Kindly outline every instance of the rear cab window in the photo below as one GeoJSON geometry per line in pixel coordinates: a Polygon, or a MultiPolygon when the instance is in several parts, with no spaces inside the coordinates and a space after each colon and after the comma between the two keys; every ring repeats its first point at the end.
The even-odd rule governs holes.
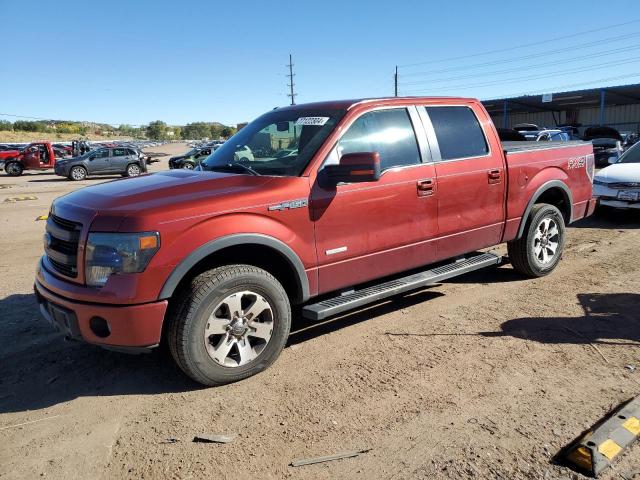
{"type": "Polygon", "coordinates": [[[483,130],[473,110],[466,106],[424,106],[430,120],[439,146],[440,156],[443,161],[485,156],[489,153],[489,147],[483,130]]]}

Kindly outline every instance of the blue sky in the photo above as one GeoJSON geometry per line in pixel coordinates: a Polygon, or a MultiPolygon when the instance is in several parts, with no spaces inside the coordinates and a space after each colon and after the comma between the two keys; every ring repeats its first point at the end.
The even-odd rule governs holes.
{"type": "Polygon", "coordinates": [[[287,2],[263,1],[214,2],[210,1],[58,1],[0,0],[3,44],[0,66],[0,112],[25,116],[113,123],[144,124],[159,118],[173,125],[196,121],[219,121],[229,124],[249,120],[271,108],[287,104],[286,68],[289,52],[294,55],[297,102],[393,95],[393,66],[400,65],[400,93],[472,96],[487,99],[526,92],[537,93],[559,86],[581,84],[575,88],[599,86],[597,79],[608,85],[640,82],[640,21],[578,36],[573,34],[640,19],[637,1],[609,1],[603,15],[589,1],[539,1],[516,7],[514,1],[335,1],[331,0],[287,2]],[[559,40],[526,47],[513,48],[550,39],[559,40]],[[483,52],[510,49],[488,54],[483,52]]]}

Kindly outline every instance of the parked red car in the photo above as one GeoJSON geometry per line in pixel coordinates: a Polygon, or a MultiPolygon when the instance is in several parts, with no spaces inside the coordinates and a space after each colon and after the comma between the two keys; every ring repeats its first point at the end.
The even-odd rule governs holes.
{"type": "Polygon", "coordinates": [[[205,385],[223,384],[250,376],[272,365],[286,343],[291,323],[291,305],[299,304],[304,317],[319,319],[502,261],[502,257],[476,251],[506,242],[512,267],[528,277],[541,277],[551,272],[562,258],[566,225],[593,213],[592,182],[594,167],[592,144],[580,142],[545,143],[531,142],[501,143],[489,116],[478,100],[457,98],[391,98],[298,105],[272,110],[246,126],[193,171],[175,170],[83,188],[53,202],[45,234],[45,254],[38,265],[35,289],[43,315],[69,337],[106,347],[138,351],[155,347],[166,339],[175,360],[188,376],[205,385]],[[238,149],[252,151],[251,158],[238,158],[238,149]],[[297,155],[279,154],[296,149],[297,155]]]}
{"type": "Polygon", "coordinates": [[[20,150],[12,150],[0,151],[0,168],[4,169],[6,174],[10,176],[20,176],[24,170],[41,170],[54,168],[56,160],[55,153],[51,143],[47,142],[32,143],[20,150]]]}

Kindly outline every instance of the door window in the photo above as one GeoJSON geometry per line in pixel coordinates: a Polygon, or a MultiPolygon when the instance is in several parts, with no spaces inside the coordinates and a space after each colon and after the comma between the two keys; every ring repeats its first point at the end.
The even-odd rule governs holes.
{"type": "Polygon", "coordinates": [[[116,157],[122,157],[127,155],[127,150],[122,148],[115,148],[117,149],[113,149],[113,156],[116,157]]]}
{"type": "Polygon", "coordinates": [[[365,152],[376,152],[380,155],[381,170],[402,166],[420,164],[421,159],[413,127],[407,109],[400,109],[389,109],[370,112],[363,115],[356,120],[342,137],[327,159],[326,164],[337,164],[341,156],[348,153],[365,152]]]}
{"type": "Polygon", "coordinates": [[[433,125],[438,142],[442,160],[450,160],[473,157],[483,156],[488,153],[488,146],[482,129],[473,111],[465,106],[448,106],[446,107],[425,107],[433,125]]]}
{"type": "Polygon", "coordinates": [[[102,149],[97,151],[91,156],[95,159],[108,158],[109,156],[109,150],[107,149],[102,149]]]}

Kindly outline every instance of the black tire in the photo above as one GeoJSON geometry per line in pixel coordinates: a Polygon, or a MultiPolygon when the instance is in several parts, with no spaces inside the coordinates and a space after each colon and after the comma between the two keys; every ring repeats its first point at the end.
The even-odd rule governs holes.
{"type": "Polygon", "coordinates": [[[125,176],[130,177],[140,176],[142,170],[140,166],[136,163],[132,163],[128,165],[125,172],[125,176]]]}
{"type": "Polygon", "coordinates": [[[7,162],[4,167],[5,171],[8,176],[16,177],[22,175],[23,171],[23,165],[18,162],[15,161],[11,162],[7,162]]]}
{"type": "Polygon", "coordinates": [[[69,173],[68,179],[75,181],[80,181],[86,179],[88,175],[87,171],[84,167],[77,165],[73,167],[72,167],[69,173]]]}
{"type": "Polygon", "coordinates": [[[197,382],[207,386],[215,386],[235,382],[256,374],[266,369],[277,359],[285,345],[289,334],[291,322],[291,309],[288,297],[282,285],[269,273],[259,268],[248,265],[227,265],[205,272],[193,279],[188,287],[183,290],[172,307],[168,317],[167,342],[173,358],[184,373],[197,382]],[[256,358],[247,364],[235,366],[225,366],[213,360],[207,349],[204,333],[213,312],[230,295],[249,290],[257,293],[266,300],[271,308],[273,325],[270,338],[256,358]]]}
{"type": "Polygon", "coordinates": [[[510,261],[515,270],[529,277],[535,278],[544,276],[552,272],[560,262],[565,241],[565,226],[564,219],[559,209],[552,205],[546,204],[538,204],[533,207],[527,220],[523,234],[521,238],[508,243],[508,253],[510,261]],[[558,243],[554,253],[546,262],[539,255],[548,254],[551,250],[541,244],[541,240],[535,237],[541,233],[542,222],[548,220],[553,222],[557,228],[557,236],[545,236],[549,245],[558,243]],[[540,254],[536,254],[536,250],[540,250],[540,254]]]}
{"type": "Polygon", "coordinates": [[[184,162],[182,168],[185,169],[193,170],[195,167],[192,163],[186,162],[184,162]]]}

